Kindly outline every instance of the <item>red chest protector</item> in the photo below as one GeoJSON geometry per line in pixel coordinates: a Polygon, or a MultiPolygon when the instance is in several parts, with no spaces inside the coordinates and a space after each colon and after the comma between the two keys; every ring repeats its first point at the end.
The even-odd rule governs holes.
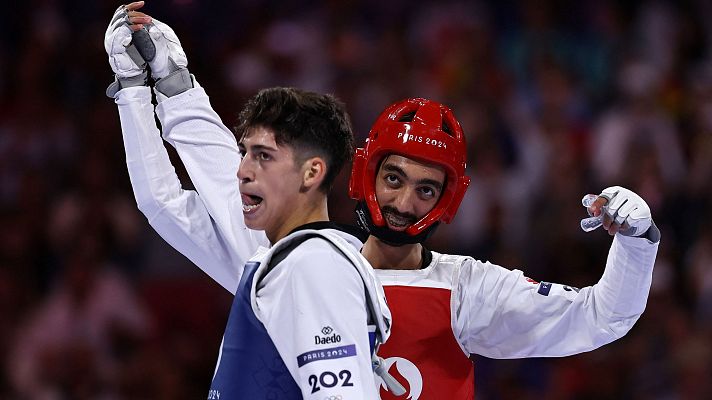
{"type": "Polygon", "coordinates": [[[389,340],[379,348],[378,354],[385,359],[389,371],[407,390],[405,395],[397,397],[387,391],[385,385],[381,385],[380,394],[382,400],[442,400],[474,400],[474,364],[463,352],[453,334],[451,320],[451,290],[447,288],[407,285],[388,285],[388,278],[384,276],[383,284],[387,300],[393,316],[393,327],[389,340]]]}

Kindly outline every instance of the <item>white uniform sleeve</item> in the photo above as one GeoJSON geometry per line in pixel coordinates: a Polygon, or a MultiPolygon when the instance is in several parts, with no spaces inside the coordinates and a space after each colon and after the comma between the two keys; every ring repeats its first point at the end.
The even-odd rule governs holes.
{"type": "Polygon", "coordinates": [[[454,331],[465,351],[493,358],[506,358],[564,356],[592,350],[624,336],[644,311],[652,279],[652,272],[658,246],[645,239],[616,235],[609,252],[605,271],[597,284],[580,289],[563,285],[527,280],[520,271],[507,269],[491,264],[471,260],[462,265],[453,302],[454,331]]]}
{"type": "Polygon", "coordinates": [[[251,248],[236,252],[223,234],[217,229],[216,224],[197,193],[193,191],[183,190],[165,149],[155,122],[150,87],[133,87],[119,91],[116,101],[119,110],[129,175],[138,207],[148,220],[151,226],[172,246],[188,258],[227,290],[234,293],[238,284],[244,263],[253,252],[251,248]],[[251,254],[244,254],[249,250],[251,254]]]}
{"type": "Polygon", "coordinates": [[[225,126],[212,108],[207,93],[196,83],[196,87],[181,94],[168,98],[158,93],[159,103],[155,111],[162,125],[164,139],[175,148],[210,215],[214,218],[218,228],[230,244],[234,244],[237,252],[244,256],[243,264],[254,252],[258,246],[269,247],[269,242],[263,231],[255,231],[248,229],[245,225],[242,213],[242,201],[240,195],[237,174],[241,157],[234,134],[225,126]]]}
{"type": "Polygon", "coordinates": [[[276,268],[266,276],[276,274],[257,291],[257,304],[260,317],[291,374],[300,388],[304,399],[322,399],[339,395],[344,399],[378,399],[372,366],[369,343],[365,291],[363,281],[353,265],[320,239],[310,239],[295,249],[280,265],[287,263],[286,268],[276,268]]]}

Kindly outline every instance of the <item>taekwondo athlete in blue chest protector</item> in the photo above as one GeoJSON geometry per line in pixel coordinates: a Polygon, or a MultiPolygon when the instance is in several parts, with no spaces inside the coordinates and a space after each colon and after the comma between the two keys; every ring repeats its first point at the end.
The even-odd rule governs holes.
{"type": "MultiPolygon", "coordinates": [[[[137,11],[143,1],[118,8],[106,33],[105,45],[116,80],[107,91],[118,105],[130,179],[139,208],[162,237],[206,271],[220,271],[210,276],[235,295],[208,398],[213,399],[319,399],[337,397],[348,399],[377,399],[372,357],[379,343],[386,341],[390,331],[390,312],[371,268],[358,251],[363,243],[353,234],[328,221],[327,195],[337,174],[353,153],[353,138],[349,120],[342,104],[331,96],[287,88],[264,89],[248,101],[241,113],[237,130],[239,144],[211,108],[206,94],[186,69],[187,59],[174,32],[168,26],[137,11]],[[223,159],[205,159],[208,165],[234,166],[235,175],[225,179],[217,187],[183,191],[168,157],[155,122],[146,64],[132,41],[132,32],[146,28],[155,47],[155,56],[148,62],[158,103],[156,111],[167,141],[181,151],[181,137],[193,140],[219,132],[230,148],[240,151],[223,159]],[[209,209],[200,197],[204,192],[237,200],[223,209],[209,209]],[[229,222],[219,224],[214,221],[232,216],[229,222]]],[[[206,158],[210,147],[224,145],[206,142],[206,158]]],[[[191,175],[195,182],[204,180],[191,175]]]]}

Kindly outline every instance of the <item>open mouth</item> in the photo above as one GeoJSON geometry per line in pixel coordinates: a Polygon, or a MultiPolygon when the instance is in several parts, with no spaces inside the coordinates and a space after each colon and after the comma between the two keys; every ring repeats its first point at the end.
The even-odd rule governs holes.
{"type": "Polygon", "coordinates": [[[242,203],[243,213],[249,213],[253,212],[259,208],[263,200],[260,196],[245,194],[244,193],[241,195],[242,199],[242,203]]]}

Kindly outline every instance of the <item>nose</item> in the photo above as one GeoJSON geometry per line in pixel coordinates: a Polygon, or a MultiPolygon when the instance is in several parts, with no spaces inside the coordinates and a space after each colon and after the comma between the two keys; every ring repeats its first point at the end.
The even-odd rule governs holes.
{"type": "Polygon", "coordinates": [[[397,193],[393,200],[392,205],[395,208],[402,214],[416,214],[415,208],[417,197],[415,190],[408,188],[404,188],[397,193]]]}
{"type": "Polygon", "coordinates": [[[249,182],[254,180],[254,171],[249,160],[249,156],[244,156],[240,162],[237,173],[237,176],[241,183],[249,182]]]}

